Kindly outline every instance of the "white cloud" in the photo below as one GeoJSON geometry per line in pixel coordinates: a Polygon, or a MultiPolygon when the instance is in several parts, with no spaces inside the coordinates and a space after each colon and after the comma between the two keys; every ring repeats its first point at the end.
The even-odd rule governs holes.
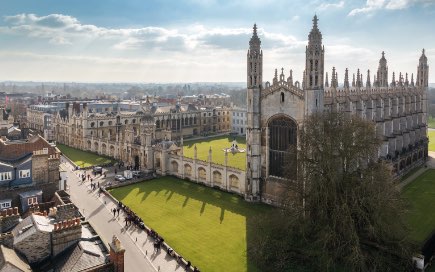
{"type": "Polygon", "coordinates": [[[345,1],[340,1],[336,3],[322,3],[318,8],[318,10],[336,9],[343,8],[345,3],[345,1]]]}
{"type": "MultiPolygon", "coordinates": [[[[178,29],[170,29],[166,28],[149,26],[141,28],[105,28],[96,26],[83,24],[74,17],[58,14],[53,14],[45,16],[39,16],[32,14],[20,14],[18,15],[5,17],[5,22],[10,25],[0,28],[0,32],[31,37],[46,39],[49,43],[60,45],[82,44],[86,41],[93,44],[97,44],[107,40],[112,43],[112,48],[119,50],[138,50],[151,52],[156,50],[161,51],[174,51],[183,52],[187,50],[193,50],[215,48],[231,50],[236,50],[247,49],[249,39],[252,34],[252,28],[207,28],[201,25],[190,26],[178,29]]],[[[294,37],[264,31],[259,28],[259,32],[265,48],[273,48],[285,46],[290,47],[298,46],[305,41],[299,41],[294,37]]]]}
{"type": "Polygon", "coordinates": [[[426,5],[430,5],[435,2],[432,0],[367,0],[367,1],[364,7],[354,9],[349,12],[348,16],[354,16],[360,14],[372,14],[374,11],[382,9],[391,10],[398,10],[407,8],[411,6],[419,4],[426,5]]]}

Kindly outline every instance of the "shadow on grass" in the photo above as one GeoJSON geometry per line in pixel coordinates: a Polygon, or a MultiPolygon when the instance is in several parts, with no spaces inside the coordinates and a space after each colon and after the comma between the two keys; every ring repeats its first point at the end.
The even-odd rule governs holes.
{"type": "MultiPolygon", "coordinates": [[[[235,213],[244,217],[246,221],[246,248],[255,247],[252,240],[253,234],[258,233],[256,226],[255,221],[259,214],[267,212],[273,209],[269,206],[263,204],[253,203],[249,203],[237,195],[221,191],[201,185],[171,177],[161,178],[111,190],[113,196],[122,201],[129,195],[132,190],[137,190],[136,199],[143,193],[140,204],[153,192],[164,196],[163,203],[168,202],[175,193],[185,198],[181,205],[183,209],[186,207],[190,199],[201,202],[200,207],[198,211],[200,215],[204,214],[206,205],[214,206],[220,209],[220,215],[218,218],[220,224],[224,224],[225,214],[227,212],[235,213]]],[[[249,251],[243,252],[247,259],[246,272],[255,272],[259,271],[250,260],[249,251]]],[[[223,243],[225,238],[216,237],[216,239],[222,239],[223,243]]],[[[185,257],[190,259],[190,255],[185,257]]],[[[155,231],[159,232],[158,227],[155,231]]],[[[132,209],[136,212],[140,211],[132,209]]]]}

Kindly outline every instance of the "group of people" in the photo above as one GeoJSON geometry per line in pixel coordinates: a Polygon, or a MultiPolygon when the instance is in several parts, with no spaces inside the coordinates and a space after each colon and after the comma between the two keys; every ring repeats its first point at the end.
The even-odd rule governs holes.
{"type": "Polygon", "coordinates": [[[141,218],[134,213],[130,208],[122,204],[119,200],[117,209],[122,209],[125,214],[124,220],[125,224],[126,227],[130,226],[133,223],[138,227],[142,229],[146,228],[143,226],[145,226],[141,218]]]}

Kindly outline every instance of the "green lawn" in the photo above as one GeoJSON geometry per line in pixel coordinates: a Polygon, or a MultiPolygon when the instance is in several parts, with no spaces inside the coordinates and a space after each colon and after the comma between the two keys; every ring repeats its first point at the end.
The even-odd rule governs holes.
{"type": "Polygon", "coordinates": [[[254,204],[245,202],[242,198],[228,193],[171,177],[166,177],[114,189],[110,191],[113,196],[128,206],[143,219],[144,223],[162,235],[167,243],[183,256],[202,271],[257,271],[247,259],[247,248],[252,230],[251,223],[253,218],[263,212],[267,212],[272,208],[263,204],[254,204]]]}
{"type": "Polygon", "coordinates": [[[431,151],[435,151],[435,130],[428,130],[429,144],[429,150],[431,151]]]}
{"type": "MultiPolygon", "coordinates": [[[[190,141],[184,141],[184,156],[191,158],[195,157],[194,156],[194,143],[197,147],[197,159],[208,161],[208,155],[210,147],[212,148],[212,162],[219,164],[224,165],[225,158],[225,154],[223,149],[231,147],[232,142],[235,138],[237,142],[240,149],[246,149],[246,139],[241,137],[220,136],[220,137],[190,141]]],[[[228,166],[234,167],[240,169],[245,170],[246,166],[246,152],[241,153],[228,153],[228,166]]]]}
{"type": "Polygon", "coordinates": [[[74,148],[61,144],[57,144],[58,149],[59,148],[63,155],[67,156],[67,157],[80,167],[88,167],[90,166],[106,164],[112,162],[113,160],[109,158],[100,156],[96,154],[84,151],[74,148]]]}
{"type": "Polygon", "coordinates": [[[435,170],[427,170],[404,188],[402,194],[410,203],[410,211],[407,218],[411,231],[411,239],[421,244],[435,229],[435,211],[434,207],[435,199],[435,170]]]}

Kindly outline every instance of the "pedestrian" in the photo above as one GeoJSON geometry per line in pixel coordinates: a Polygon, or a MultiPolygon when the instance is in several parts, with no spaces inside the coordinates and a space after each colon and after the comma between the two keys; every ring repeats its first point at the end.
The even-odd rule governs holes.
{"type": "Polygon", "coordinates": [[[115,218],[116,209],[117,208],[113,208],[112,212],[113,210],[113,215],[115,218]]]}
{"type": "Polygon", "coordinates": [[[117,208],[117,216],[119,216],[120,208],[117,208]]]}
{"type": "Polygon", "coordinates": [[[98,180],[97,185],[99,189],[100,187],[100,185],[98,180]]]}

